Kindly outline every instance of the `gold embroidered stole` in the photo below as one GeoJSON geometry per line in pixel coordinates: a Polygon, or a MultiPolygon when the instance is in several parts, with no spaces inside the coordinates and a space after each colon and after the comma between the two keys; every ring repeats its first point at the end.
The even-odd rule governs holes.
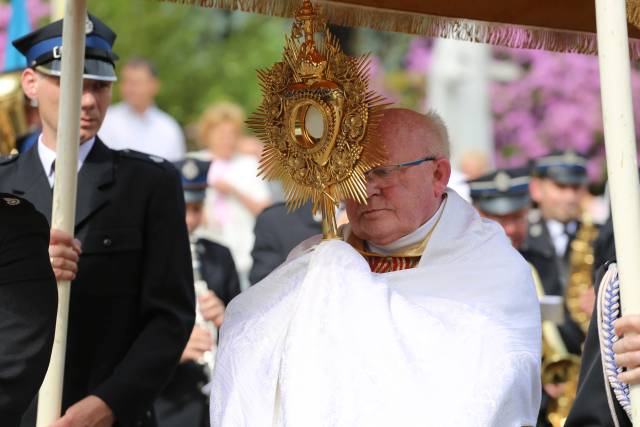
{"type": "MultiPolygon", "coordinates": [[[[417,266],[425,250],[430,239],[444,212],[445,206],[443,206],[435,222],[428,232],[423,240],[407,247],[395,253],[384,255],[375,253],[368,251],[365,241],[356,236],[352,231],[346,241],[366,259],[372,272],[377,273],[384,273],[403,270],[413,268],[417,266]]],[[[446,204],[447,198],[445,197],[442,203],[446,204]]],[[[340,234],[344,231],[341,227],[340,234]]]]}

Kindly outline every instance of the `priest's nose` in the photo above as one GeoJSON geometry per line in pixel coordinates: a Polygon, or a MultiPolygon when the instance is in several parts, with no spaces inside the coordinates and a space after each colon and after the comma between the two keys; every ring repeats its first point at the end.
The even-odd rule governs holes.
{"type": "Polygon", "coordinates": [[[376,179],[373,179],[367,178],[366,191],[367,189],[367,198],[371,198],[375,195],[379,195],[382,193],[381,192],[380,188],[376,179]]]}

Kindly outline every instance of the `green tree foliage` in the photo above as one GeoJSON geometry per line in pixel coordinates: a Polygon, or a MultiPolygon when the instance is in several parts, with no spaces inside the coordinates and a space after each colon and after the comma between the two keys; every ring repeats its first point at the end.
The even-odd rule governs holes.
{"type": "MultiPolygon", "coordinates": [[[[257,15],[147,0],[111,0],[90,2],[89,11],[105,21],[119,34],[114,49],[121,57],[120,66],[130,56],[143,56],[152,60],[157,67],[162,86],[157,101],[159,107],[172,115],[184,126],[194,122],[205,108],[215,101],[228,100],[236,102],[245,108],[248,113],[253,112],[261,100],[255,69],[269,66],[280,58],[285,35],[289,32],[290,22],[286,20],[257,15]]],[[[114,91],[114,102],[120,98],[117,84],[114,91]]]]}
{"type": "MultiPolygon", "coordinates": [[[[187,129],[211,103],[226,100],[238,103],[249,113],[253,112],[262,99],[256,76],[256,69],[268,67],[280,60],[285,38],[291,31],[291,20],[260,15],[191,6],[156,0],[116,0],[88,2],[89,11],[107,23],[118,35],[114,49],[120,57],[118,72],[126,60],[134,56],[146,57],[156,65],[162,85],[157,100],[158,106],[173,116],[187,129]]],[[[363,29],[335,29],[344,43],[345,50],[352,55],[370,52],[374,58],[373,75],[385,69],[400,72],[410,36],[363,29]]],[[[28,0],[29,13],[48,21],[48,0],[28,0]]],[[[9,15],[9,0],[0,0],[0,42],[1,46],[9,15]]],[[[114,89],[114,102],[121,100],[117,82],[114,89]]],[[[380,81],[380,89],[384,94],[389,83],[380,81]]]]}

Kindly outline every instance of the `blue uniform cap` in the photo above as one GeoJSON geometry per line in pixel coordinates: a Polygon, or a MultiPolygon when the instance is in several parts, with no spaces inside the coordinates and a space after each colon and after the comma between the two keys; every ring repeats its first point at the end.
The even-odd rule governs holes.
{"type": "Polygon", "coordinates": [[[488,214],[499,215],[505,215],[513,213],[523,209],[530,205],[529,187],[530,177],[528,168],[518,168],[516,169],[500,169],[476,179],[468,181],[470,189],[470,195],[475,206],[480,210],[488,214]]]}
{"type": "MultiPolygon", "coordinates": [[[[27,66],[35,69],[47,75],[60,76],[60,70],[62,54],[62,40],[63,20],[58,20],[13,41],[13,46],[26,57],[27,66]]],[[[85,24],[85,51],[84,78],[96,80],[111,81],[117,80],[115,72],[115,62],[119,57],[111,50],[117,36],[109,27],[93,15],[88,15],[85,24]]]]}
{"type": "Polygon", "coordinates": [[[174,162],[174,165],[180,172],[184,195],[186,203],[194,203],[201,202],[204,200],[207,187],[207,178],[209,167],[211,162],[190,158],[185,159],[185,160],[174,162]]]}
{"type": "Polygon", "coordinates": [[[571,185],[586,185],[588,181],[586,166],[587,164],[587,158],[571,149],[566,151],[556,151],[535,160],[534,165],[533,174],[537,177],[548,178],[560,184],[571,185]]]}

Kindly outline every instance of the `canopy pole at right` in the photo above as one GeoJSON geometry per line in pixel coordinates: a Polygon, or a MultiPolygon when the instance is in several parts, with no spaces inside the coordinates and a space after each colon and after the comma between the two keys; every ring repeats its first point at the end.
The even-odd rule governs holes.
{"type": "MultiPolygon", "coordinates": [[[[596,7],[598,52],[600,69],[601,91],[606,155],[617,260],[620,280],[621,306],[624,315],[640,314],[640,233],[640,185],[638,173],[636,141],[632,103],[631,73],[627,27],[626,0],[595,0],[596,7]]],[[[633,425],[640,426],[640,386],[631,386],[632,419],[633,425]]]]}

